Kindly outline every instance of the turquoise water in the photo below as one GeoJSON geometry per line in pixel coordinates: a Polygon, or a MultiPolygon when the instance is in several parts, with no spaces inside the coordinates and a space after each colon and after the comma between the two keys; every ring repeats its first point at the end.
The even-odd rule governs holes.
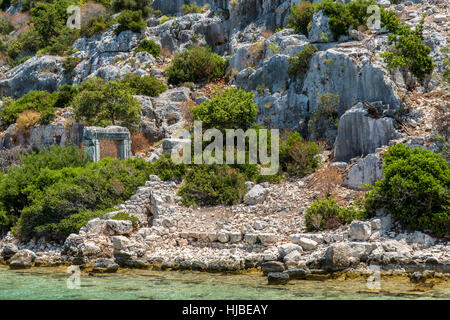
{"type": "Polygon", "coordinates": [[[80,282],[80,289],[68,289],[66,282],[70,275],[66,273],[67,268],[34,268],[26,270],[10,270],[4,266],[0,266],[0,299],[177,299],[190,299],[194,300],[211,299],[368,299],[450,299],[450,287],[449,282],[438,283],[430,290],[418,290],[408,279],[386,280],[381,280],[381,291],[377,293],[362,292],[367,289],[365,280],[335,280],[317,281],[307,280],[291,281],[288,285],[278,286],[268,286],[266,277],[255,274],[228,275],[188,272],[168,272],[141,270],[121,270],[115,274],[90,276],[86,273],[81,273],[80,282]]]}

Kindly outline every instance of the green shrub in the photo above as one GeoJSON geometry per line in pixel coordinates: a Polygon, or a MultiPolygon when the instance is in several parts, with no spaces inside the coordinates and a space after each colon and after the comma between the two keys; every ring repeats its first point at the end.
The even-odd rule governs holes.
{"type": "Polygon", "coordinates": [[[202,13],[206,11],[202,8],[203,7],[198,6],[196,2],[194,2],[194,3],[190,5],[188,4],[183,4],[182,7],[182,15],[185,15],[195,13],[202,13]]]}
{"type": "Polygon", "coordinates": [[[130,127],[138,122],[139,118],[139,112],[142,106],[133,96],[129,89],[121,83],[116,81],[112,81],[106,82],[102,79],[98,78],[91,78],[86,81],[80,87],[80,93],[73,99],[73,106],[75,117],[78,121],[84,121],[86,124],[96,126],[107,126],[119,123],[124,126],[130,127]]]}
{"type": "Polygon", "coordinates": [[[294,29],[296,33],[301,33],[307,36],[309,31],[308,26],[312,21],[313,16],[314,12],[314,5],[307,1],[303,1],[296,5],[291,8],[291,12],[288,21],[288,27],[294,29]]]}
{"type": "Polygon", "coordinates": [[[131,221],[132,223],[133,228],[137,228],[139,223],[139,219],[137,217],[129,215],[128,213],[123,212],[119,212],[113,216],[112,219],[115,220],[124,220],[131,221]]]}
{"type": "Polygon", "coordinates": [[[220,90],[213,93],[210,100],[207,100],[201,104],[192,108],[192,112],[195,120],[201,121],[204,129],[212,128],[225,129],[241,129],[245,130],[251,127],[254,123],[256,119],[258,108],[254,102],[254,94],[251,92],[245,92],[244,90],[231,87],[222,91],[220,90]]]}
{"type": "Polygon", "coordinates": [[[434,68],[434,63],[432,59],[429,55],[431,51],[430,47],[424,44],[423,29],[424,19],[422,19],[414,30],[409,26],[403,23],[402,23],[399,28],[398,23],[394,22],[394,26],[389,27],[389,25],[386,27],[393,29],[396,33],[390,33],[388,37],[388,42],[391,46],[390,50],[381,54],[389,69],[397,67],[402,67],[406,68],[417,77],[421,79],[428,75],[431,75],[434,68]]]}
{"type": "Polygon", "coordinates": [[[140,33],[145,27],[146,26],[142,18],[142,14],[141,11],[132,11],[126,10],[121,13],[118,19],[119,26],[115,29],[115,34],[119,34],[123,31],[130,30],[136,33],[140,33]]]}
{"type": "Polygon", "coordinates": [[[333,198],[325,198],[311,204],[311,206],[306,210],[305,219],[306,227],[308,231],[317,231],[322,230],[326,227],[335,227],[341,224],[349,223],[354,220],[366,218],[365,211],[351,207],[346,208],[339,206],[333,198]]]}
{"type": "Polygon", "coordinates": [[[48,124],[53,120],[56,109],[55,103],[56,101],[56,94],[52,94],[45,91],[31,91],[15,101],[11,102],[10,104],[5,106],[1,109],[0,118],[3,121],[8,125],[15,123],[19,114],[26,110],[32,110],[41,113],[40,122],[42,124],[48,124]]]}
{"type": "Polygon", "coordinates": [[[290,57],[288,60],[289,65],[288,74],[292,77],[297,77],[305,75],[308,70],[310,62],[313,56],[318,50],[314,45],[307,45],[294,57],[290,57]]]}
{"type": "Polygon", "coordinates": [[[151,7],[153,0],[131,0],[133,1],[127,0],[112,0],[111,3],[112,9],[113,7],[114,12],[121,12],[125,10],[138,12],[139,10],[141,13],[142,17],[146,18],[147,17],[152,14],[155,13],[151,7]]]}
{"type": "Polygon", "coordinates": [[[450,236],[450,167],[446,160],[428,150],[420,148],[411,148],[402,144],[398,144],[389,148],[387,152],[383,154],[384,163],[383,172],[384,179],[377,181],[373,189],[366,196],[365,200],[367,211],[373,215],[377,209],[385,209],[406,225],[412,228],[422,230],[429,230],[439,236],[450,236]]]}
{"type": "Polygon", "coordinates": [[[287,172],[289,175],[303,177],[313,172],[318,168],[320,163],[318,155],[320,154],[321,150],[320,146],[314,142],[310,141],[304,141],[298,132],[290,132],[285,140],[283,140],[280,145],[280,164],[283,170],[287,172]]]}
{"type": "Polygon", "coordinates": [[[107,210],[128,199],[136,192],[138,186],[143,185],[151,172],[150,164],[141,159],[120,160],[107,157],[96,163],[87,162],[83,153],[76,146],[64,147],[52,146],[50,149],[26,156],[21,167],[13,167],[8,173],[0,177],[0,220],[5,221],[4,217],[8,217],[8,226],[0,226],[4,229],[9,228],[14,224],[12,230],[18,236],[25,239],[44,236],[48,239],[61,240],[87,219],[94,217],[95,213],[87,213],[87,211],[107,210]]]}
{"type": "Polygon", "coordinates": [[[173,163],[172,159],[170,154],[163,154],[156,162],[152,163],[151,169],[151,173],[159,176],[161,179],[166,181],[171,180],[179,180],[183,179],[187,171],[187,165],[182,163],[178,164],[173,163]]]}
{"type": "Polygon", "coordinates": [[[135,52],[139,52],[144,51],[149,53],[155,58],[160,56],[161,47],[152,40],[147,40],[145,39],[140,42],[138,47],[135,52]]]}
{"type": "Polygon", "coordinates": [[[63,68],[65,73],[70,74],[80,62],[82,60],[78,57],[74,56],[70,56],[63,60],[62,65],[63,68]]]}
{"type": "Polygon", "coordinates": [[[164,15],[164,16],[161,17],[160,21],[160,25],[168,21],[175,19],[177,17],[169,17],[164,15]]]}
{"type": "Polygon", "coordinates": [[[182,197],[182,201],[184,205],[216,205],[221,204],[230,205],[238,203],[246,193],[245,180],[242,174],[231,168],[225,165],[195,165],[186,173],[185,181],[183,185],[179,190],[178,194],[182,197]]]}
{"type": "Polygon", "coordinates": [[[167,71],[168,82],[175,85],[187,82],[207,82],[220,77],[224,76],[227,63],[221,56],[213,53],[209,47],[204,47],[194,46],[180,53],[176,54],[167,71]]]}
{"type": "Polygon", "coordinates": [[[164,83],[152,76],[141,76],[132,74],[128,74],[121,82],[126,85],[131,89],[131,93],[135,95],[145,95],[155,97],[167,90],[167,86],[164,83]]]}
{"type": "Polygon", "coordinates": [[[11,59],[14,60],[19,57],[23,53],[29,53],[34,54],[39,50],[41,43],[40,37],[34,29],[31,29],[24,32],[20,35],[18,39],[11,41],[8,45],[6,52],[7,56],[11,59]]]}
{"type": "Polygon", "coordinates": [[[0,18],[0,34],[6,35],[12,32],[14,29],[13,25],[7,20],[3,18],[0,18]]]}

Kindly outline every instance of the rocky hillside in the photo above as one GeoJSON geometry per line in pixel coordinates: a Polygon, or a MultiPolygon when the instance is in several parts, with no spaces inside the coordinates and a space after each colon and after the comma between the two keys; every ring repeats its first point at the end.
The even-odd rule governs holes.
{"type": "MultiPolygon", "coordinates": [[[[166,268],[180,268],[229,270],[261,266],[267,273],[294,269],[302,278],[311,268],[340,269],[371,263],[399,266],[409,271],[438,265],[436,272],[448,272],[449,250],[449,94],[450,42],[449,5],[445,0],[390,1],[386,0],[337,3],[330,1],[308,3],[292,0],[242,0],[152,1],[140,1],[132,8],[119,0],[83,4],[81,8],[81,29],[72,30],[65,27],[68,1],[20,2],[4,8],[1,17],[2,40],[0,77],[0,112],[2,169],[20,163],[16,155],[28,148],[39,150],[50,145],[82,144],[83,127],[121,125],[130,128],[133,155],[155,166],[149,179],[125,204],[114,206],[114,212],[100,215],[66,239],[64,245],[36,236],[20,241],[10,233],[1,242],[4,260],[16,261],[18,266],[36,261],[40,264],[76,262],[97,264],[98,269],[114,268],[115,261],[124,266],[162,265],[166,268]],[[226,200],[211,192],[209,201],[188,194],[207,172],[193,173],[179,171],[168,177],[163,177],[164,157],[182,139],[182,132],[209,107],[225,97],[216,94],[221,90],[239,95],[255,107],[254,122],[267,128],[298,133],[297,143],[282,140],[287,149],[316,150],[308,167],[291,150],[284,151],[291,163],[282,163],[282,173],[271,181],[237,177],[231,189],[242,193],[226,200]],[[396,191],[381,188],[367,197],[367,184],[385,180],[385,188],[392,182],[388,170],[383,171],[383,156],[390,147],[399,144],[422,149],[427,161],[421,162],[405,151],[388,151],[388,156],[413,160],[402,166],[427,168],[440,184],[427,206],[416,184],[407,186],[417,201],[417,207],[406,208],[407,201],[377,209],[374,203],[385,201],[381,194],[396,191]],[[329,206],[340,213],[331,218],[314,222],[314,205],[329,206]],[[372,4],[380,14],[378,27],[369,26],[367,8],[372,4]],[[362,199],[377,215],[368,216],[355,209],[362,199]],[[420,216],[425,212],[433,212],[433,221],[409,218],[408,214],[420,216]],[[111,218],[121,212],[136,218],[135,222],[111,218]],[[59,29],[41,27],[52,21],[59,29]],[[429,168],[424,163],[437,163],[429,168]]],[[[224,174],[219,167],[214,173],[213,180],[224,174]]],[[[22,213],[11,205],[11,212],[22,213]]],[[[224,105],[233,105],[233,97],[224,105]]]]}

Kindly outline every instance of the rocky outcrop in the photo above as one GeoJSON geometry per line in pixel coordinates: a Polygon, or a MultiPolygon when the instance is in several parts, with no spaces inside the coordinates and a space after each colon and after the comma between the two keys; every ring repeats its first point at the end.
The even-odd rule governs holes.
{"type": "Polygon", "coordinates": [[[399,135],[394,127],[394,123],[393,118],[377,116],[378,112],[377,109],[369,104],[358,103],[353,107],[342,115],[339,121],[337,136],[334,149],[336,161],[349,161],[352,157],[364,156],[375,151],[375,149],[388,144],[390,140],[397,138],[399,135]]]}
{"type": "Polygon", "coordinates": [[[137,46],[142,36],[129,30],[124,31],[117,35],[113,32],[117,25],[113,25],[105,32],[97,34],[89,38],[81,38],[76,40],[72,47],[78,51],[71,56],[79,57],[82,61],[74,68],[72,75],[72,83],[77,84],[82,82],[91,77],[100,77],[107,80],[110,80],[122,77],[129,73],[134,73],[140,75],[148,74],[144,67],[148,64],[153,64],[155,60],[150,54],[146,53],[138,55],[132,63],[129,59],[132,52],[137,46]]]}
{"type": "Polygon", "coordinates": [[[49,56],[35,56],[16,67],[10,70],[4,75],[4,79],[0,80],[0,94],[4,96],[8,96],[16,99],[33,90],[42,90],[52,92],[56,90],[60,86],[67,82],[62,65],[64,58],[56,56],[49,56]]]}
{"type": "Polygon", "coordinates": [[[382,171],[383,161],[381,155],[378,153],[372,153],[361,159],[350,169],[344,178],[343,185],[349,188],[354,189],[359,189],[362,185],[367,184],[373,184],[377,181],[382,179],[382,171]]]}

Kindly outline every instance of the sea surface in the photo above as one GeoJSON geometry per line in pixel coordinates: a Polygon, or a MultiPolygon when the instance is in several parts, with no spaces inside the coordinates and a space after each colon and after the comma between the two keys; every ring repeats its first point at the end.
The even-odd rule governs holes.
{"type": "Polygon", "coordinates": [[[259,274],[215,274],[195,272],[134,270],[119,270],[116,274],[92,275],[81,272],[78,283],[75,275],[67,272],[67,267],[51,268],[37,267],[25,270],[10,270],[4,266],[0,266],[0,300],[11,299],[62,299],[66,300],[79,299],[160,299],[164,300],[185,299],[192,300],[215,299],[246,299],[251,300],[266,299],[270,300],[281,299],[411,299],[450,299],[450,282],[438,282],[431,288],[418,288],[406,278],[386,279],[381,278],[380,289],[369,289],[365,279],[316,281],[310,280],[291,281],[288,285],[267,286],[267,278],[259,274]]]}

